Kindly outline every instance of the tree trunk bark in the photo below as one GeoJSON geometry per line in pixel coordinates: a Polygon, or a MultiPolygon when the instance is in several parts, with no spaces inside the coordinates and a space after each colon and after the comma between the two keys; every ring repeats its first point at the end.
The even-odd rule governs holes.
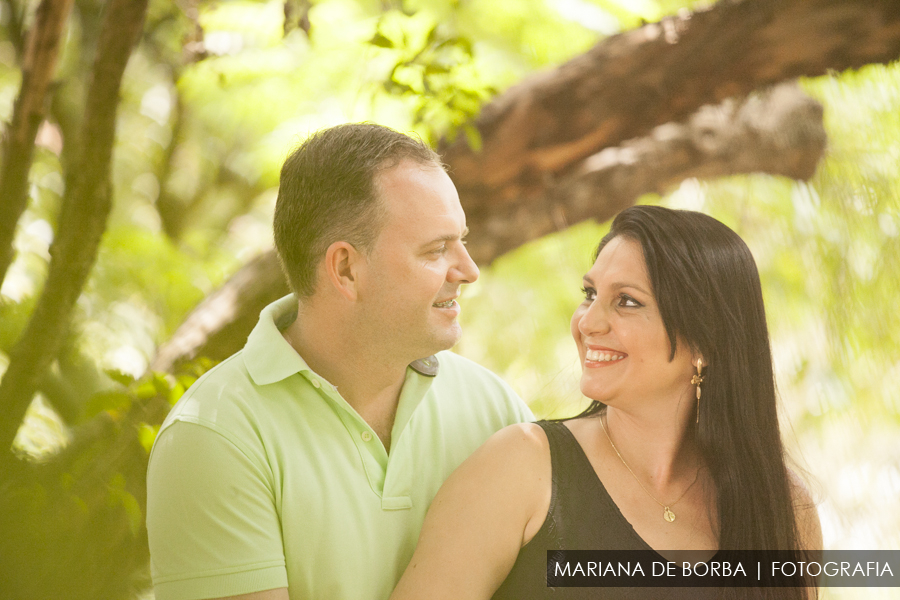
{"type": "Polygon", "coordinates": [[[0,175],[0,285],[14,257],[13,241],[17,222],[27,205],[28,193],[28,177],[32,161],[36,134],[44,116],[48,88],[58,59],[61,37],[74,0],[43,0],[38,8],[23,61],[23,72],[21,88],[16,101],[12,118],[3,140],[3,163],[0,175]]]}
{"type": "Polygon", "coordinates": [[[486,198],[466,211],[469,228],[468,249],[476,263],[487,264],[497,257],[530,241],[590,218],[603,223],[647,193],[662,194],[681,181],[692,177],[708,179],[737,174],[758,172],[804,180],[811,178],[825,149],[827,138],[823,125],[823,110],[821,104],[805,95],[795,84],[783,84],[742,101],[729,100],[719,105],[703,107],[685,123],[670,123],[656,127],[649,135],[600,152],[570,166],[562,176],[546,178],[541,188],[532,195],[520,197],[516,203],[490,203],[486,198]]]}
{"type": "Polygon", "coordinates": [[[51,247],[51,261],[46,284],[26,329],[10,353],[9,366],[0,384],[0,461],[10,460],[10,447],[42,374],[57,353],[62,337],[59,333],[67,328],[72,310],[93,265],[111,206],[111,194],[109,178],[120,83],[130,54],[141,33],[148,0],[110,0],[99,39],[92,77],[86,103],[80,159],[68,175],[56,237],[51,247]]]}
{"type": "Polygon", "coordinates": [[[289,292],[275,251],[268,251],[241,268],[222,286],[210,295],[192,311],[169,341],[160,346],[150,367],[152,371],[170,372],[180,364],[200,356],[204,356],[217,361],[223,360],[241,348],[257,321],[260,311],[268,304],[289,292]]]}
{"type": "Polygon", "coordinates": [[[666,19],[601,41],[593,49],[553,70],[535,76],[507,90],[482,110],[475,123],[481,135],[482,151],[470,150],[463,135],[441,151],[452,168],[465,209],[509,205],[542,192],[547,176],[555,177],[602,149],[621,145],[626,140],[644,136],[657,125],[685,120],[702,105],[718,103],[782,81],[891,61],[900,57],[900,4],[895,0],[723,0],[708,9],[666,19]]]}

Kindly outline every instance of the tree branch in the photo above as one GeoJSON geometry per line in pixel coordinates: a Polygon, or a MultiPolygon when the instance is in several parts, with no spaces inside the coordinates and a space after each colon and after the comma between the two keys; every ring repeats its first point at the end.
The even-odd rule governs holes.
{"type": "Polygon", "coordinates": [[[653,126],[685,120],[702,105],[718,103],[730,97],[741,97],[756,89],[801,76],[816,76],[876,62],[886,63],[900,57],[900,5],[894,0],[722,0],[709,9],[664,20],[603,40],[588,52],[552,70],[533,77],[509,89],[484,108],[475,123],[482,137],[482,152],[471,151],[462,135],[441,153],[452,166],[465,210],[490,203],[514,203],[542,186],[547,174],[559,175],[601,149],[620,145],[626,140],[646,136],[653,126]]]}
{"type": "Polygon", "coordinates": [[[168,180],[175,166],[174,159],[178,147],[184,140],[185,108],[176,87],[173,110],[174,116],[171,127],[171,136],[170,141],[164,152],[156,173],[160,191],[156,202],[156,206],[164,233],[175,243],[179,240],[184,227],[186,210],[184,204],[169,191],[168,180]]]}
{"type": "Polygon", "coordinates": [[[35,22],[29,35],[23,63],[23,77],[19,95],[16,101],[12,118],[3,140],[3,164],[0,173],[0,284],[14,257],[13,243],[17,221],[28,204],[28,177],[32,161],[36,134],[44,116],[46,99],[50,81],[55,71],[62,33],[74,0],[42,0],[37,10],[35,22]]]}
{"type": "Polygon", "coordinates": [[[312,6],[310,0],[284,0],[284,24],[283,29],[285,37],[295,29],[300,29],[309,37],[311,29],[311,22],[309,17],[309,13],[312,6]]]}
{"type": "Polygon", "coordinates": [[[109,179],[120,83],[130,54],[140,35],[148,0],[109,0],[100,34],[90,87],[87,96],[82,137],[83,149],[73,171],[68,174],[57,235],[51,247],[51,260],[47,281],[27,328],[10,353],[9,366],[0,384],[0,461],[8,461],[11,455],[8,451],[42,374],[57,353],[72,310],[93,265],[111,206],[111,193],[109,179]]]}
{"type": "Polygon", "coordinates": [[[560,178],[546,178],[545,186],[529,197],[522,197],[514,204],[482,204],[467,211],[469,227],[468,250],[476,263],[489,263],[497,257],[529,241],[587,219],[606,221],[647,193],[664,193],[682,180],[693,177],[708,179],[737,174],[758,172],[804,180],[811,178],[825,149],[827,138],[823,125],[823,109],[819,103],[805,94],[794,84],[784,84],[741,101],[729,100],[719,105],[703,107],[685,123],[660,125],[646,137],[628,141],[618,147],[606,149],[581,161],[560,178]]]}
{"type": "Polygon", "coordinates": [[[154,371],[170,372],[180,364],[200,356],[218,360],[226,358],[242,347],[258,318],[259,312],[269,303],[286,294],[289,290],[274,251],[269,251],[240,268],[224,285],[210,295],[191,312],[169,341],[159,348],[150,368],[154,371]]]}

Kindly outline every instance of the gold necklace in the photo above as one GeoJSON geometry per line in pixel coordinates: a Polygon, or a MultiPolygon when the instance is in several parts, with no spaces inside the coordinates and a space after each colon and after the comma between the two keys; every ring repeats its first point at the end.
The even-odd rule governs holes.
{"type": "Polygon", "coordinates": [[[674,522],[676,516],[670,507],[678,503],[695,484],[699,477],[700,468],[698,468],[695,478],[678,499],[668,505],[664,504],[658,500],[649,492],[621,455],[612,440],[608,432],[605,422],[606,415],[604,414],[600,419],[603,430],[612,448],[628,471],[646,494],[664,509],[663,516],[664,520],[670,523],[674,522]]]}

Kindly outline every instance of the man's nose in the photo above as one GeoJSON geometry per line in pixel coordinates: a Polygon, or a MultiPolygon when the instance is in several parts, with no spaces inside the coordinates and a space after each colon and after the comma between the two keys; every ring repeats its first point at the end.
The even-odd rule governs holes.
{"type": "Polygon", "coordinates": [[[451,271],[450,277],[454,282],[461,283],[472,283],[478,279],[480,272],[478,267],[472,259],[464,245],[460,243],[460,250],[458,253],[458,262],[451,271]]]}

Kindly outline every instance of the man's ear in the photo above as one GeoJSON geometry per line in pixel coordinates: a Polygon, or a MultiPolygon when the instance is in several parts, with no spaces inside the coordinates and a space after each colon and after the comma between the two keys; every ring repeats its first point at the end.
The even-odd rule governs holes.
{"type": "Polygon", "coordinates": [[[343,296],[348,300],[355,301],[358,296],[358,287],[360,279],[360,268],[365,261],[364,256],[351,244],[345,241],[338,241],[329,246],[326,252],[324,266],[327,281],[343,296]]]}

